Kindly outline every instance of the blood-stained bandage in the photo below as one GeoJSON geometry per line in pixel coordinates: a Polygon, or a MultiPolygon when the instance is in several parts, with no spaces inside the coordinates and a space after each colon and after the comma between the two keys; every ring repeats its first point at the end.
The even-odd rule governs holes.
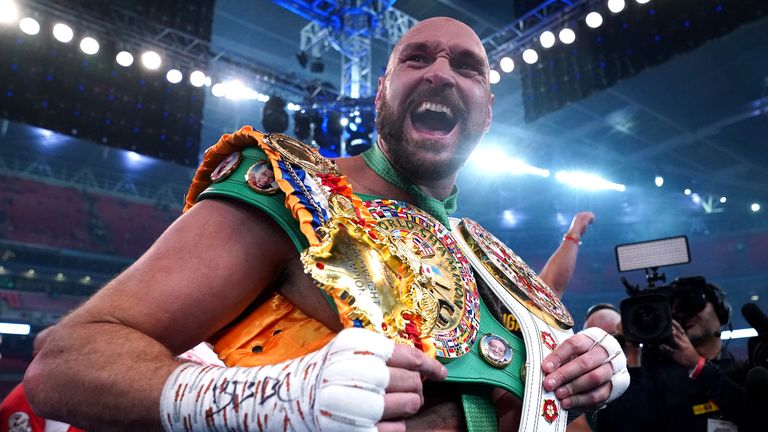
{"type": "Polygon", "coordinates": [[[169,376],[162,393],[160,407],[161,420],[166,431],[207,431],[213,429],[244,431],[256,429],[267,431],[315,431],[374,432],[383,414],[385,390],[389,382],[389,371],[386,364],[394,349],[394,342],[379,334],[358,327],[343,331],[323,349],[299,358],[269,366],[228,368],[190,364],[181,365],[169,376]]]}

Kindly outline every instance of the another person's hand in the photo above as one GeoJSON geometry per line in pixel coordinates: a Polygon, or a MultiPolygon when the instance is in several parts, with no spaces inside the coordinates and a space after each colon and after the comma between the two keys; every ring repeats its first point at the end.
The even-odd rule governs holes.
{"type": "Polygon", "coordinates": [[[664,344],[659,346],[660,351],[668,355],[679,364],[688,368],[693,368],[698,362],[701,356],[695,349],[690,341],[681,325],[674,319],[672,322],[673,337],[676,347],[674,347],[664,344]]]}
{"type": "Polygon", "coordinates": [[[379,431],[406,431],[405,418],[412,416],[417,413],[424,403],[423,388],[422,382],[426,379],[436,381],[443,381],[447,375],[447,369],[436,360],[429,357],[417,349],[406,345],[397,344],[394,349],[391,357],[387,362],[390,374],[389,382],[384,398],[384,411],[381,422],[377,426],[379,431]]]}
{"type": "Polygon", "coordinates": [[[585,234],[589,225],[595,221],[595,215],[591,212],[587,211],[583,211],[576,214],[573,218],[570,226],[566,234],[575,236],[579,239],[585,234]]]}
{"type": "Polygon", "coordinates": [[[600,408],[620,396],[629,385],[629,374],[626,368],[626,358],[618,342],[613,337],[597,327],[592,327],[568,338],[543,360],[542,368],[545,374],[543,385],[547,391],[553,391],[566,410],[576,409],[583,411],[591,411],[600,408]]]}

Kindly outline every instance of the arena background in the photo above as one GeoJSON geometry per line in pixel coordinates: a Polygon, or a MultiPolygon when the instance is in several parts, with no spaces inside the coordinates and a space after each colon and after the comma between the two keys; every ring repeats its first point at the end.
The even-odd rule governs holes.
{"type": "MultiPolygon", "coordinates": [[[[459,177],[459,216],[469,217],[489,228],[535,268],[540,268],[558,245],[574,213],[590,209],[598,217],[583,240],[576,271],[563,300],[580,326],[586,307],[598,302],[618,302],[626,296],[613,254],[615,245],[684,234],[689,239],[692,263],[663,269],[669,282],[676,276],[701,275],[723,287],[735,309],[750,301],[765,309],[768,298],[768,147],[768,22],[765,3],[758,0],[627,1],[623,11],[612,14],[603,2],[418,0],[334,2],[244,0],[96,1],[0,0],[0,255],[0,321],[4,322],[0,364],[0,398],[20,380],[30,359],[33,334],[61,318],[142,254],[180,213],[184,194],[202,152],[223,134],[245,125],[284,129],[320,146],[323,154],[356,153],[370,143],[373,117],[370,97],[343,98],[341,54],[331,46],[317,57],[301,47],[301,29],[312,23],[332,29],[341,13],[362,15],[370,35],[371,83],[382,73],[390,46],[377,19],[389,9],[416,20],[443,15],[459,18],[473,27],[484,40],[501,79],[492,88],[496,96],[493,127],[459,177]],[[565,26],[573,29],[577,40],[545,50],[539,44],[545,21],[556,33],[565,26]],[[68,23],[75,35],[69,44],[55,40],[50,29],[57,22],[68,23]],[[140,66],[140,53],[153,48],[163,60],[157,71],[140,66]],[[612,182],[603,190],[593,177],[577,182],[560,171],[589,173],[612,182]],[[100,42],[97,54],[85,54],[78,43],[87,35],[100,42]],[[601,12],[604,25],[593,29],[583,22],[588,11],[601,12]],[[122,49],[134,53],[133,65],[120,67],[114,57],[122,49]],[[534,47],[539,61],[530,65],[521,60],[522,49],[534,47]],[[514,59],[514,71],[502,73],[498,62],[504,55],[514,59]],[[181,82],[173,84],[165,76],[172,67],[182,72],[181,82]],[[202,71],[202,87],[189,84],[192,70],[202,71]],[[18,25],[24,17],[35,18],[39,31],[27,20],[25,34],[18,25]],[[237,79],[240,86],[214,86],[237,79]]],[[[643,271],[624,274],[633,283],[644,284],[643,271]]],[[[749,327],[737,311],[732,322],[735,330],[749,327]]],[[[735,339],[730,346],[744,355],[745,339],[735,339]]]]}

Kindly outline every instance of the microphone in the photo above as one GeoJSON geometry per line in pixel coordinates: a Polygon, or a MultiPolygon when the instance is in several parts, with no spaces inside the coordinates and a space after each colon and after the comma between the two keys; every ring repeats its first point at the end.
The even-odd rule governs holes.
{"type": "Polygon", "coordinates": [[[742,306],[741,311],[742,314],[748,323],[756,330],[758,334],[768,334],[768,316],[754,303],[747,303],[742,306]]]}

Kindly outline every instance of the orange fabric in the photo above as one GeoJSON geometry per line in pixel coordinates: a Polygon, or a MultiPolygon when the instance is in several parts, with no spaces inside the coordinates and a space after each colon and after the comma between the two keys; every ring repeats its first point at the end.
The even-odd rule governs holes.
{"type": "Polygon", "coordinates": [[[257,146],[263,137],[263,133],[253,130],[252,126],[245,126],[233,134],[224,134],[216,144],[211,147],[205,152],[202,164],[196,172],[189,189],[185,197],[185,203],[184,212],[188,211],[197,201],[197,197],[207,188],[212,184],[210,177],[211,174],[223,159],[234,152],[239,151],[246,147],[257,146]]]}
{"type": "Polygon", "coordinates": [[[318,321],[308,316],[284,297],[275,293],[269,300],[209,340],[213,345],[215,351],[227,366],[258,366],[277,363],[302,356],[322,348],[334,337],[335,333],[318,321]]]}

